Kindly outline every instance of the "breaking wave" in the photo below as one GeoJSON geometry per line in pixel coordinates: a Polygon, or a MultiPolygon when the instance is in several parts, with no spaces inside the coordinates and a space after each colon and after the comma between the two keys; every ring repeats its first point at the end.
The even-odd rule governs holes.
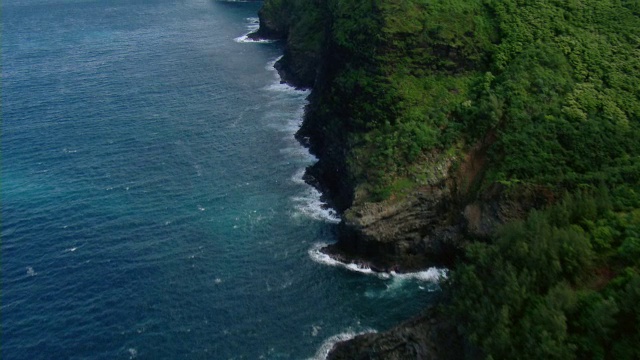
{"type": "Polygon", "coordinates": [[[308,252],[309,256],[316,262],[326,265],[340,267],[344,268],[351,271],[358,272],[363,274],[376,276],[382,279],[398,279],[403,280],[412,279],[425,282],[437,283],[441,280],[447,278],[447,269],[432,267],[423,271],[404,273],[398,273],[394,271],[386,272],[381,272],[375,271],[363,264],[341,262],[322,252],[321,249],[329,244],[326,243],[317,243],[308,252]]]}
{"type": "Polygon", "coordinates": [[[246,34],[236,38],[233,40],[239,43],[271,43],[275,42],[274,40],[262,39],[253,39],[248,36],[253,33],[259,29],[259,19],[256,17],[250,17],[246,19],[247,23],[247,29],[249,30],[246,34]]]}

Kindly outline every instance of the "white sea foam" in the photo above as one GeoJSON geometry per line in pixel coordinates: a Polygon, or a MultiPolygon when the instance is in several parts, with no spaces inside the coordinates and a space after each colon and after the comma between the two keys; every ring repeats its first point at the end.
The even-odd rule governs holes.
{"type": "Polygon", "coordinates": [[[250,34],[258,30],[260,25],[259,22],[259,18],[255,17],[246,18],[247,24],[248,33],[242,36],[233,39],[237,42],[242,43],[273,43],[275,40],[261,39],[253,39],[249,38],[250,34]]]}
{"type": "Polygon", "coordinates": [[[317,325],[312,325],[312,329],[311,334],[314,338],[315,337],[319,334],[319,332],[322,328],[321,326],[317,325]]]}
{"type": "Polygon", "coordinates": [[[321,220],[332,223],[339,223],[341,219],[335,210],[331,208],[321,200],[321,193],[313,187],[309,186],[303,196],[293,197],[292,199],[294,202],[297,213],[316,220],[321,220]]]}
{"type": "MultiPolygon", "coordinates": [[[[269,90],[284,93],[291,95],[304,96],[304,97],[309,96],[310,90],[306,89],[299,89],[284,82],[276,71],[275,64],[283,57],[281,56],[267,63],[266,70],[275,72],[275,82],[272,84],[267,86],[266,89],[269,90]]],[[[303,113],[304,107],[301,107],[303,113]]],[[[301,113],[298,119],[302,117],[301,113]]]]}
{"type": "Polygon", "coordinates": [[[276,71],[275,66],[275,64],[283,57],[282,55],[273,60],[268,62],[265,68],[269,71],[276,71]]]}
{"type": "MultiPolygon", "coordinates": [[[[298,117],[284,122],[277,125],[277,131],[283,132],[287,134],[287,138],[293,141],[295,140],[293,136],[299,129],[301,125],[301,121],[298,117]]],[[[297,147],[301,149],[306,152],[309,152],[304,148],[296,141],[297,147]]]]}
{"type": "Polygon", "coordinates": [[[280,92],[295,95],[305,95],[305,96],[309,94],[309,91],[304,89],[298,89],[286,83],[282,82],[279,81],[279,82],[269,85],[266,88],[267,90],[280,92]]]}
{"type": "Polygon", "coordinates": [[[432,267],[423,271],[408,273],[397,273],[393,271],[390,273],[392,277],[400,279],[413,279],[421,281],[430,282],[438,282],[442,279],[446,279],[448,271],[442,268],[432,267]]]}
{"type": "MultiPolygon", "coordinates": [[[[310,165],[314,163],[318,160],[315,156],[308,152],[308,150],[302,147],[298,146],[299,147],[292,147],[281,149],[280,152],[297,161],[295,162],[297,163],[299,162],[305,165],[310,165]]],[[[304,173],[306,166],[295,173],[303,172],[300,177],[305,174],[304,173]]]]}
{"type": "Polygon", "coordinates": [[[312,358],[309,358],[309,360],[326,360],[329,353],[337,343],[349,340],[359,335],[367,333],[374,333],[377,331],[371,329],[360,332],[356,332],[350,331],[342,333],[332,336],[324,341],[319,348],[316,353],[312,358]]]}
{"type": "MultiPolygon", "coordinates": [[[[295,158],[305,165],[305,168],[299,169],[292,177],[292,181],[297,184],[304,185],[305,189],[302,194],[291,198],[294,203],[295,212],[293,216],[304,216],[312,219],[334,223],[340,223],[340,218],[335,210],[329,207],[326,203],[321,200],[321,193],[314,188],[306,184],[303,178],[306,166],[314,163],[318,159],[296,141],[294,136],[302,124],[302,119],[304,115],[304,103],[293,112],[288,112],[285,114],[272,114],[276,126],[278,130],[287,133],[287,136],[295,145],[281,149],[281,152],[291,158],[295,158]],[[284,119],[284,122],[278,119],[284,119]]],[[[282,82],[279,75],[275,70],[275,63],[282,58],[280,56],[267,64],[267,70],[275,72],[275,82],[264,89],[282,94],[284,98],[276,95],[276,101],[288,101],[293,97],[300,97],[300,101],[309,94],[309,90],[301,90],[282,82]]]]}
{"type": "Polygon", "coordinates": [[[312,260],[325,265],[341,267],[353,271],[358,272],[369,275],[375,275],[382,278],[389,278],[391,274],[380,272],[375,272],[371,269],[365,266],[359,264],[351,263],[347,263],[341,262],[320,251],[323,248],[329,244],[323,243],[318,243],[313,246],[308,252],[308,253],[312,260]]]}
{"type": "Polygon", "coordinates": [[[240,43],[273,43],[274,41],[275,40],[261,39],[253,39],[248,36],[248,35],[252,33],[254,31],[250,31],[250,32],[242,36],[233,39],[237,42],[240,43]]]}
{"type": "Polygon", "coordinates": [[[303,168],[299,170],[291,177],[291,179],[292,181],[297,184],[305,185],[306,183],[304,179],[304,177],[306,170],[307,169],[303,168]]]}
{"type": "Polygon", "coordinates": [[[30,266],[26,268],[26,272],[28,276],[33,276],[37,275],[37,272],[35,272],[34,268],[30,266]]]}
{"type": "Polygon", "coordinates": [[[426,270],[417,272],[403,273],[398,273],[394,271],[388,272],[380,272],[374,271],[370,268],[362,264],[350,263],[345,263],[337,260],[326,254],[320,251],[321,249],[329,244],[323,243],[317,243],[308,252],[308,253],[312,260],[325,265],[341,267],[346,269],[368,275],[373,275],[383,279],[395,279],[391,286],[400,285],[403,280],[413,279],[419,281],[437,283],[442,279],[446,279],[447,275],[447,269],[438,268],[432,267],[426,270]]]}
{"type": "Polygon", "coordinates": [[[293,216],[302,216],[317,220],[324,221],[337,224],[342,220],[336,211],[322,201],[320,192],[306,183],[304,179],[305,169],[303,168],[294,173],[290,180],[297,184],[305,186],[305,192],[300,196],[292,197],[296,211],[293,216]]]}

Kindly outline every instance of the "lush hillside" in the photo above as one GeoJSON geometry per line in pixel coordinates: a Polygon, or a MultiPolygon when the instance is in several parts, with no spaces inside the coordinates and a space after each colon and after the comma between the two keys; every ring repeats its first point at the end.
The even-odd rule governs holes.
{"type": "MultiPolygon", "coordinates": [[[[311,173],[336,199],[347,220],[365,227],[353,214],[383,203],[379,223],[406,199],[425,196],[430,200],[407,205],[414,223],[421,211],[429,220],[412,228],[412,254],[430,250],[422,244],[442,228],[456,235],[462,251],[447,288],[449,313],[458,323],[459,334],[470,341],[469,357],[506,358],[560,358],[640,359],[640,88],[640,1],[636,0],[350,0],[266,0],[261,16],[264,25],[288,40],[288,71],[296,74],[296,54],[305,54],[314,71],[299,72],[314,89],[301,135],[321,159],[311,173]],[[423,210],[439,205],[437,214],[423,210]],[[279,19],[279,24],[269,26],[269,19],[279,19]]],[[[374,241],[360,241],[353,251],[366,252],[374,241]]],[[[387,237],[403,237],[399,225],[387,237]]],[[[394,246],[377,246],[375,251],[383,253],[394,246]]]]}
{"type": "Polygon", "coordinates": [[[463,153],[490,133],[496,139],[489,152],[490,167],[484,182],[533,183],[572,188],[579,184],[604,182],[620,184],[639,178],[638,144],[640,108],[640,64],[638,2],[578,1],[444,1],[404,0],[400,1],[326,1],[330,14],[323,25],[330,26],[328,43],[335,69],[328,74],[332,81],[322,100],[327,114],[322,114],[341,132],[346,130],[351,148],[348,157],[350,171],[360,183],[367,183],[373,195],[388,196],[394,182],[426,183],[428,172],[423,167],[432,151],[463,153]]]}
{"type": "Polygon", "coordinates": [[[567,196],[557,204],[543,211],[533,211],[526,220],[509,223],[500,229],[489,244],[477,243],[468,246],[464,263],[456,268],[447,287],[450,292],[450,314],[459,326],[461,333],[482,350],[483,357],[498,359],[640,359],[640,219],[639,204],[616,200],[602,187],[596,194],[567,196]]]}

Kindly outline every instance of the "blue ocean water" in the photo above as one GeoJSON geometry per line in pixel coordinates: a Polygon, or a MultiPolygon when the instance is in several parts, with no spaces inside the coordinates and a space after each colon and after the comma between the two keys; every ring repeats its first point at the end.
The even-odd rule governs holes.
{"type": "Polygon", "coordinates": [[[2,122],[1,359],[292,359],[321,358],[332,340],[358,332],[383,329],[418,312],[432,297],[437,286],[426,278],[375,276],[336,265],[314,253],[320,244],[334,241],[335,214],[322,207],[317,192],[301,181],[303,169],[315,160],[293,139],[308,93],[281,85],[271,66],[282,52],[278,44],[246,43],[240,38],[254,25],[260,4],[203,0],[3,0],[2,5],[2,122]]]}

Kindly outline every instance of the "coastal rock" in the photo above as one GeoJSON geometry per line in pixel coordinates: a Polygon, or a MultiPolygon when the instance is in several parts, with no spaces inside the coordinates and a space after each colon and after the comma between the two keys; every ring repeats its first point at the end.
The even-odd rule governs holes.
{"type": "Polygon", "coordinates": [[[448,191],[436,188],[428,191],[417,192],[400,201],[390,200],[379,203],[365,203],[354,206],[344,213],[344,219],[340,227],[340,240],[326,249],[326,253],[345,261],[351,262],[355,261],[366,262],[379,269],[399,271],[413,271],[435,265],[444,266],[451,265],[460,237],[461,230],[460,225],[448,218],[451,205],[448,191]]]}
{"type": "Polygon", "coordinates": [[[319,66],[321,53],[319,40],[309,41],[308,37],[292,28],[300,24],[292,23],[291,8],[286,6],[279,6],[273,2],[265,2],[258,14],[260,23],[258,30],[248,35],[251,40],[271,40],[284,41],[285,45],[283,56],[275,65],[281,77],[282,81],[297,88],[311,88],[314,84],[319,66]]]}
{"type": "Polygon", "coordinates": [[[283,82],[285,82],[297,88],[312,88],[316,78],[316,74],[319,60],[318,53],[297,48],[294,42],[290,42],[290,44],[285,50],[283,56],[275,65],[283,82]]]}
{"type": "Polygon", "coordinates": [[[447,359],[453,360],[465,358],[463,353],[464,345],[456,334],[454,325],[431,309],[423,315],[399,325],[384,333],[369,333],[360,335],[346,342],[337,343],[326,358],[332,360],[376,359],[395,360],[418,359],[426,360],[447,359]]]}
{"type": "MultiPolygon", "coordinates": [[[[343,215],[338,242],[325,248],[323,252],[343,262],[360,264],[376,271],[408,272],[435,266],[452,266],[465,241],[471,237],[485,237],[504,221],[524,214],[514,200],[518,192],[503,186],[481,191],[476,186],[482,178],[487,158],[487,149],[495,140],[494,134],[489,134],[458,156],[437,152],[425,154],[420,183],[408,193],[376,203],[357,195],[359,185],[366,180],[358,179],[348,161],[355,141],[349,134],[354,131],[350,103],[359,90],[341,92],[332,82],[352,61],[359,65],[367,62],[368,57],[363,55],[354,59],[353,50],[340,45],[330,35],[335,20],[323,1],[295,2],[283,1],[288,6],[277,6],[277,1],[266,1],[260,15],[260,27],[254,37],[284,40],[284,55],[275,65],[284,81],[296,87],[313,87],[303,124],[296,136],[320,160],[306,171],[305,180],[323,192],[324,198],[343,215]],[[298,6],[306,8],[298,10],[298,23],[288,12],[298,6]],[[306,21],[301,21],[302,14],[306,15],[306,21]]],[[[455,327],[431,310],[425,314],[383,333],[361,335],[349,341],[337,344],[328,359],[461,359],[455,327]]]]}
{"type": "Polygon", "coordinates": [[[258,11],[259,25],[258,30],[248,35],[248,37],[254,40],[266,39],[269,40],[284,40],[287,38],[289,31],[288,14],[286,14],[280,9],[276,7],[266,8],[264,6],[258,11]]]}

